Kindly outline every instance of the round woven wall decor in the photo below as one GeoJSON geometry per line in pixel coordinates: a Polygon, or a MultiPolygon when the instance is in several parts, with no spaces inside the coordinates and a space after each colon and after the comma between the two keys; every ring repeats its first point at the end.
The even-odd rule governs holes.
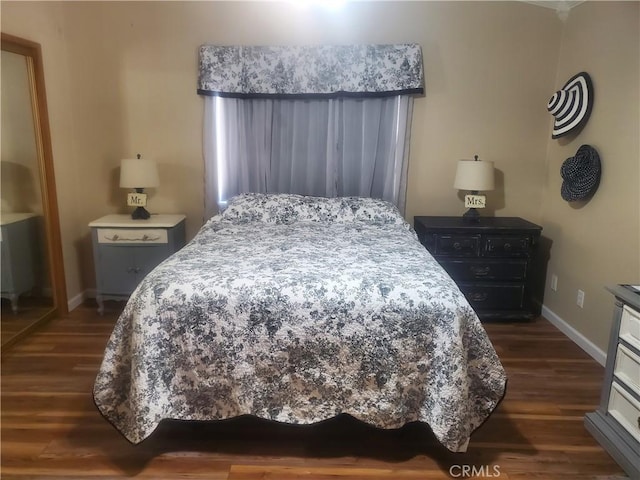
{"type": "Polygon", "coordinates": [[[563,179],[561,190],[561,195],[563,199],[570,202],[572,201],[585,200],[593,196],[599,185],[601,173],[601,165],[600,158],[596,150],[589,145],[582,145],[574,156],[565,160],[561,167],[561,175],[563,179]]]}

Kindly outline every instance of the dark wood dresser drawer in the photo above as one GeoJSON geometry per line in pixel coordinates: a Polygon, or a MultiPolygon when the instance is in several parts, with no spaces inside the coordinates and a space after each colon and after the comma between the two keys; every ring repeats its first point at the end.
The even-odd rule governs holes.
{"type": "Polygon", "coordinates": [[[523,308],[524,290],[524,285],[520,283],[514,284],[483,284],[460,282],[459,287],[473,308],[477,309],[517,310],[523,308]]]}
{"type": "Polygon", "coordinates": [[[542,228],[519,217],[482,217],[475,223],[465,221],[460,217],[415,216],[414,227],[421,242],[454,280],[463,292],[481,320],[504,320],[533,319],[540,315],[541,301],[535,296],[534,273],[538,268],[537,248],[542,228]]]}
{"type": "Polygon", "coordinates": [[[521,236],[503,235],[498,236],[490,235],[484,236],[484,248],[483,255],[490,257],[516,257],[529,256],[531,247],[531,240],[530,236],[519,235],[521,236]]]}
{"type": "Polygon", "coordinates": [[[480,235],[435,235],[435,255],[452,256],[477,257],[480,253],[481,238],[480,235]]]}
{"type": "Polygon", "coordinates": [[[439,259],[439,262],[454,280],[466,281],[471,280],[522,280],[526,279],[527,265],[527,260],[496,261],[482,259],[476,260],[439,259]]]}

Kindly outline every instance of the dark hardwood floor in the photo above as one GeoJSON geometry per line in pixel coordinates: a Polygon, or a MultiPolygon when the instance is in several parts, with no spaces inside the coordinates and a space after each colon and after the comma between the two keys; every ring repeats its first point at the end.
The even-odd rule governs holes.
{"type": "Polygon", "coordinates": [[[20,297],[18,305],[18,313],[13,313],[10,301],[4,298],[1,300],[0,309],[0,335],[3,343],[22,331],[42,317],[53,308],[52,299],[44,297],[20,297]]]}
{"type": "Polygon", "coordinates": [[[109,335],[116,320],[120,305],[110,305],[111,309],[101,318],[93,305],[81,306],[63,319],[55,320],[5,354],[2,361],[1,396],[1,479],[155,478],[160,479],[342,479],[424,479],[480,478],[572,480],[626,478],[623,472],[582,426],[584,414],[597,408],[604,369],[543,318],[530,323],[485,325],[509,375],[507,395],[490,419],[474,433],[467,454],[453,454],[439,446],[425,426],[414,424],[393,432],[370,428],[346,417],[309,427],[285,426],[249,418],[209,423],[164,422],[150,438],[134,447],[100,416],[92,401],[91,388],[109,335]]]}

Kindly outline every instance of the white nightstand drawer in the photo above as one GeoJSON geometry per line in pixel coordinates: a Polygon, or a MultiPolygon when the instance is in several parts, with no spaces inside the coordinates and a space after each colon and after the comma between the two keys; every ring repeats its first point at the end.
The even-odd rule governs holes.
{"type": "Polygon", "coordinates": [[[626,341],[640,351],[640,314],[637,310],[632,309],[625,305],[622,313],[619,337],[626,341]]]}
{"type": "Polygon", "coordinates": [[[168,235],[166,229],[129,229],[107,228],[98,228],[97,233],[98,243],[121,244],[141,243],[150,244],[164,244],[168,243],[168,235]]]}
{"type": "Polygon", "coordinates": [[[640,403],[614,381],[612,385],[611,391],[609,399],[608,411],[636,440],[640,441],[640,403]]]}
{"type": "Polygon", "coordinates": [[[614,369],[614,375],[617,377],[640,396],[640,357],[632,351],[623,345],[618,345],[614,369]]]}

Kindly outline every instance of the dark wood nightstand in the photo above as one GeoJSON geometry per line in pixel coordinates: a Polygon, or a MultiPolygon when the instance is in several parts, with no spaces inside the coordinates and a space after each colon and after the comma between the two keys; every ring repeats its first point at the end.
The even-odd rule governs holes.
{"type": "Polygon", "coordinates": [[[542,227],[518,217],[481,217],[477,223],[464,222],[463,217],[415,216],[414,227],[421,242],[444,268],[458,285],[481,320],[530,320],[540,315],[541,304],[533,298],[533,272],[536,265],[536,253],[542,227]]]}

